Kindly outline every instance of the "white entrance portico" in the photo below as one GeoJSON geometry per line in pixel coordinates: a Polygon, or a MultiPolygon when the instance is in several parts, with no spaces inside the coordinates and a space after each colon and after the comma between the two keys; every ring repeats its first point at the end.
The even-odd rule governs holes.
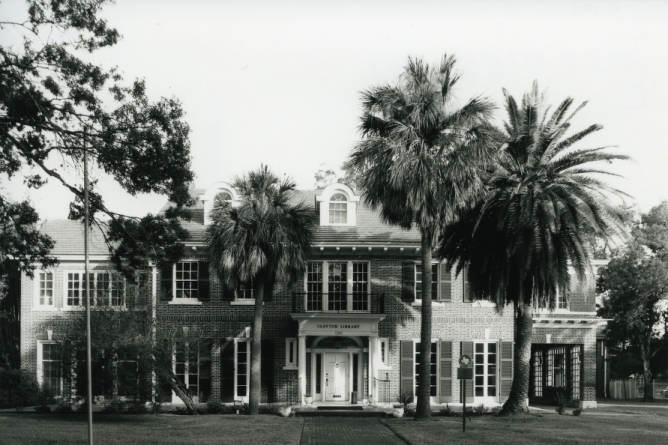
{"type": "Polygon", "coordinates": [[[352,393],[356,393],[358,401],[367,400],[372,403],[376,398],[375,380],[380,362],[380,356],[378,342],[378,324],[385,315],[362,313],[306,313],[296,314],[292,313],[292,318],[298,321],[298,361],[299,400],[305,405],[305,396],[310,395],[314,401],[326,403],[351,403],[352,393]]]}

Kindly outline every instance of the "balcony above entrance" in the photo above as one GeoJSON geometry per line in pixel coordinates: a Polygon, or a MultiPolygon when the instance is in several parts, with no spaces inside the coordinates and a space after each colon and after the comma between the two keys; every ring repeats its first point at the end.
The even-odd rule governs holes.
{"type": "Polygon", "coordinates": [[[356,313],[379,314],[384,314],[384,294],[375,294],[367,292],[332,292],[328,293],[316,292],[299,292],[293,293],[292,310],[293,313],[338,313],[349,314],[356,313]]]}

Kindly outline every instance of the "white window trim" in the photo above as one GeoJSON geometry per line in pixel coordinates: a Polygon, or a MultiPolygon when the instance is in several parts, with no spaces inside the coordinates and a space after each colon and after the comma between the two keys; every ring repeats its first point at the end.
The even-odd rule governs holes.
{"type": "MultiPolygon", "coordinates": [[[[242,298],[239,297],[239,289],[235,289],[234,292],[234,298],[235,299],[230,302],[231,305],[238,305],[242,306],[247,305],[255,305],[255,298],[242,298]]],[[[255,290],[251,288],[253,295],[255,290]]],[[[251,285],[252,287],[252,282],[251,285]]]]}
{"type": "Polygon", "coordinates": [[[223,182],[217,182],[207,189],[200,199],[203,205],[204,211],[204,221],[205,225],[211,224],[211,213],[213,209],[213,202],[217,194],[221,192],[226,192],[230,194],[232,198],[232,207],[238,207],[240,203],[240,198],[234,188],[229,183],[223,182]]]}
{"type": "Polygon", "coordinates": [[[250,346],[251,342],[249,338],[235,338],[234,341],[234,397],[233,397],[235,401],[241,401],[247,403],[249,399],[250,385],[250,365],[251,355],[250,346]],[[237,375],[238,365],[238,349],[241,342],[246,344],[247,361],[246,378],[246,396],[239,396],[237,392],[238,374],[237,375]]]}
{"type": "MultiPolygon", "coordinates": [[[[182,383],[185,388],[189,389],[190,381],[189,383],[190,368],[191,364],[188,359],[189,349],[191,343],[184,341],[184,354],[185,358],[184,367],[184,380],[182,383]]],[[[200,368],[199,345],[198,341],[193,342],[197,345],[197,362],[196,366],[197,370],[197,381],[198,393],[200,388],[200,368]]],[[[176,341],[172,345],[172,372],[176,377],[176,341]]],[[[172,391],[172,403],[183,404],[183,401],[178,397],[174,391],[172,391]]],[[[193,401],[198,404],[199,398],[199,394],[193,396],[193,401]]]]}
{"type": "MultiPolygon", "coordinates": [[[[502,340],[494,339],[472,339],[473,347],[473,358],[471,356],[473,372],[473,378],[470,383],[472,388],[474,403],[495,403],[500,400],[500,396],[501,374],[500,370],[501,366],[501,350],[502,340]],[[489,344],[493,343],[496,344],[496,363],[495,361],[496,369],[495,384],[496,392],[496,396],[475,396],[475,345],[480,343],[489,344]]],[[[487,380],[484,378],[484,388],[488,388],[487,380]]],[[[485,346],[485,355],[488,355],[488,346],[485,346]]],[[[485,369],[483,374],[486,378],[487,369],[485,369]]]]}
{"type": "Polygon", "coordinates": [[[298,368],[297,364],[298,354],[297,348],[298,346],[297,342],[297,338],[285,338],[285,366],[282,368],[285,370],[297,370],[298,368]],[[291,362],[289,357],[290,349],[291,344],[293,349],[293,359],[291,362]]]}
{"type": "Polygon", "coordinates": [[[389,338],[385,337],[378,337],[378,357],[379,369],[382,370],[391,369],[389,362],[389,338]],[[385,353],[385,359],[383,362],[383,353],[382,355],[383,348],[385,353]]]}
{"type": "Polygon", "coordinates": [[[533,313],[540,314],[574,314],[575,312],[570,312],[570,302],[571,304],[570,298],[567,302],[567,308],[558,308],[558,304],[561,298],[559,290],[557,288],[556,302],[555,307],[552,311],[547,307],[536,307],[533,313]]]}
{"type": "MultiPolygon", "coordinates": [[[[441,372],[439,359],[440,355],[440,340],[432,337],[431,343],[436,345],[436,395],[434,396],[430,395],[430,403],[436,404],[440,403],[438,402],[440,391],[440,372],[441,372]]],[[[413,339],[413,385],[416,402],[418,389],[416,385],[416,374],[415,369],[417,350],[417,344],[420,343],[420,339],[413,339]]]]}
{"type": "MultiPolygon", "coordinates": [[[[171,290],[172,292],[171,299],[167,304],[174,305],[203,305],[202,301],[197,298],[176,298],[176,262],[172,266],[172,279],[171,290]]],[[[199,268],[200,260],[196,258],[183,258],[178,262],[194,262],[198,263],[198,283],[199,281],[199,275],[200,273],[199,268]]],[[[199,293],[199,282],[198,284],[198,295],[199,293]]]]}
{"type": "MultiPolygon", "coordinates": [[[[43,362],[43,344],[59,344],[59,342],[54,340],[37,340],[37,364],[36,375],[38,386],[42,389],[44,382],[44,378],[43,371],[44,373],[43,362]]],[[[60,397],[63,393],[63,376],[61,372],[60,383],[60,397]]],[[[62,364],[62,358],[61,360],[61,366],[62,364]]]]}
{"type": "Polygon", "coordinates": [[[42,269],[35,271],[33,279],[33,293],[34,297],[33,302],[33,310],[42,311],[57,311],[56,300],[56,274],[54,270],[50,269],[42,269]],[[40,304],[40,283],[41,285],[40,274],[43,273],[52,273],[52,304],[40,304]]]}
{"type": "MultiPolygon", "coordinates": [[[[415,259],[414,276],[414,292],[415,298],[411,304],[412,306],[417,307],[422,307],[422,299],[417,297],[417,266],[421,265],[421,261],[415,259]]],[[[437,295],[432,295],[432,306],[444,306],[449,302],[437,300],[437,295]]],[[[435,264],[440,266],[441,262],[437,260],[432,260],[432,268],[434,264],[435,264]]],[[[453,301],[452,295],[452,287],[453,283],[452,274],[450,283],[451,289],[451,301],[453,301]]],[[[437,294],[439,291],[440,285],[437,281],[437,294]]],[[[441,267],[437,267],[437,271],[439,271],[441,267]]],[[[432,283],[433,281],[433,273],[432,275],[432,283]]]]}
{"type": "MultiPolygon", "coordinates": [[[[83,269],[69,269],[63,271],[62,300],[62,310],[67,311],[77,311],[86,309],[86,302],[83,290],[84,286],[85,274],[83,269]],[[81,279],[80,286],[80,304],[75,306],[76,305],[67,305],[68,279],[68,274],[73,274],[78,273],[81,279]]],[[[127,280],[122,276],[123,290],[123,305],[111,305],[111,294],[109,297],[109,305],[101,305],[95,304],[90,306],[91,310],[127,310],[127,280]]],[[[117,271],[112,269],[94,269],[90,268],[88,274],[94,274],[96,281],[97,279],[97,274],[101,274],[105,273],[112,274],[121,274],[117,271]]],[[[94,294],[95,301],[97,297],[94,294]]]]}
{"type": "Polygon", "coordinates": [[[320,213],[320,226],[355,226],[356,222],[357,204],[360,198],[355,194],[351,188],[344,184],[340,183],[335,183],[326,187],[316,199],[319,203],[320,213]],[[344,223],[329,223],[329,204],[331,203],[330,198],[337,193],[340,193],[346,196],[347,208],[347,221],[344,223]]]}
{"type": "Polygon", "coordinates": [[[304,308],[305,312],[330,312],[335,313],[338,311],[329,311],[328,306],[329,301],[328,288],[328,273],[329,263],[346,263],[346,295],[347,299],[345,313],[371,313],[371,283],[372,279],[371,272],[371,260],[338,259],[330,260],[315,260],[309,262],[322,264],[322,303],[323,311],[307,311],[308,276],[308,267],[304,272],[304,308]],[[368,311],[353,310],[353,263],[367,263],[367,303],[368,311]]]}

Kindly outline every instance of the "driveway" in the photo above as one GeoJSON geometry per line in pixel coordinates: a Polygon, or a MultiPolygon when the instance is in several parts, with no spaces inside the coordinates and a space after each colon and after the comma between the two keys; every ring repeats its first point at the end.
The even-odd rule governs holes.
{"type": "Polygon", "coordinates": [[[406,445],[403,441],[378,418],[334,417],[305,417],[300,445],[336,445],[357,443],[367,445],[395,445],[406,445]]]}

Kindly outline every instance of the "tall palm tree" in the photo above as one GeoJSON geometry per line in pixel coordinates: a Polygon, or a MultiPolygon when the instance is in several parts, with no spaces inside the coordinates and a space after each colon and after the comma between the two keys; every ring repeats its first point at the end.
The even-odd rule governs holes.
{"type": "Polygon", "coordinates": [[[314,214],[305,204],[290,201],[296,185],[288,179],[280,180],[264,165],[258,169],[234,181],[233,186],[240,196],[240,206],[234,206],[220,201],[212,213],[212,223],[207,230],[208,249],[210,260],[225,285],[233,289],[243,283],[252,283],[255,297],[255,307],[252,333],[249,408],[250,414],[258,414],[261,391],[261,341],[263,301],[271,296],[275,281],[292,283],[304,269],[308,250],[310,246],[314,214]]]}
{"type": "Polygon", "coordinates": [[[490,102],[482,98],[469,99],[460,109],[452,104],[453,91],[460,77],[454,72],[455,57],[445,55],[439,66],[433,67],[417,59],[410,58],[397,85],[374,87],[363,93],[363,113],[361,119],[362,139],[353,150],[345,167],[355,172],[367,203],[373,208],[380,208],[381,217],[387,222],[409,228],[414,225],[419,229],[421,237],[422,271],[421,343],[420,347],[421,361],[416,414],[416,418],[430,417],[430,388],[429,383],[431,331],[431,260],[438,227],[458,213],[458,209],[468,204],[481,184],[478,174],[481,165],[488,159],[490,130],[487,120],[493,108],[490,102]]]}
{"type": "Polygon", "coordinates": [[[573,145],[603,127],[593,124],[566,137],[573,116],[584,106],[585,102],[569,114],[574,99],[567,98],[550,114],[543,106],[543,99],[535,82],[532,90],[524,95],[521,106],[504,90],[507,115],[504,144],[500,147],[496,164],[486,177],[486,192],[475,206],[464,212],[458,221],[447,226],[441,235],[439,253],[460,270],[467,268],[472,292],[479,298],[492,298],[500,309],[508,303],[514,303],[515,325],[514,373],[509,397],[502,408],[501,414],[514,414],[526,409],[529,383],[532,325],[532,307],[539,306],[555,307],[557,293],[566,291],[570,283],[569,267],[574,270],[580,281],[590,267],[590,239],[592,234],[606,238],[612,234],[619,216],[618,210],[609,203],[610,196],[619,193],[600,180],[599,174],[611,174],[596,163],[628,158],[622,155],[609,153],[606,147],[573,149],[573,145]]]}

